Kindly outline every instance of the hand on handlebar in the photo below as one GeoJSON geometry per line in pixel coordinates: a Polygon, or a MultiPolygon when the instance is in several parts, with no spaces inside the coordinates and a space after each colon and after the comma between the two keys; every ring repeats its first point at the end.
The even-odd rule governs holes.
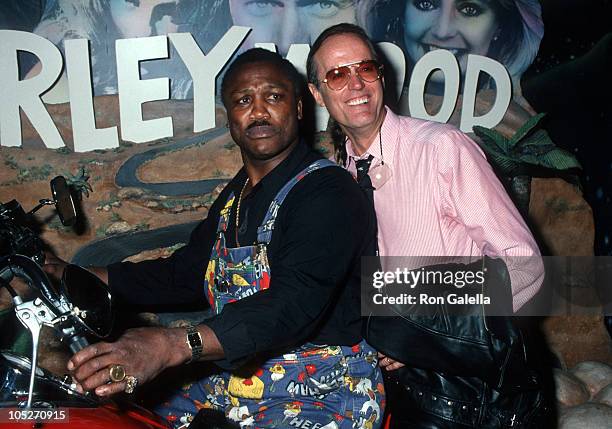
{"type": "Polygon", "coordinates": [[[151,380],[166,368],[184,363],[190,357],[185,341],[185,330],[181,328],[149,328],[128,329],[115,343],[102,342],[87,347],[75,354],[68,363],[68,369],[82,388],[87,391],[94,390],[98,396],[108,396],[125,391],[127,384],[126,380],[110,383],[110,375],[109,370],[111,365],[120,365],[124,368],[126,376],[137,377],[139,385],[151,380]]]}

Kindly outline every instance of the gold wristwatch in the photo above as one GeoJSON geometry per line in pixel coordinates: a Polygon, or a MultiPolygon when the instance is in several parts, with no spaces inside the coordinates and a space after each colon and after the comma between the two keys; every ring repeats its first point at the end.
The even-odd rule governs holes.
{"type": "Polygon", "coordinates": [[[195,326],[190,324],[186,328],[186,335],[187,333],[186,343],[190,349],[192,354],[191,359],[186,363],[190,363],[196,361],[201,357],[203,350],[203,344],[201,335],[195,326]]]}

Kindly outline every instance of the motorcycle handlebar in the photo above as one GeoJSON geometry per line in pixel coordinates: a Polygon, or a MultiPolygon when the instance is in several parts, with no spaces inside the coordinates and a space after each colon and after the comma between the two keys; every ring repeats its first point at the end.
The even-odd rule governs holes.
{"type": "Polygon", "coordinates": [[[89,344],[88,340],[84,337],[80,335],[76,335],[72,337],[71,337],[70,341],[69,346],[70,351],[74,354],[88,346],[89,344]]]}
{"type": "Polygon", "coordinates": [[[16,254],[18,255],[10,255],[4,258],[0,263],[0,277],[8,283],[15,277],[19,277],[26,280],[29,286],[41,293],[44,299],[48,301],[54,308],[61,309],[61,305],[59,295],[54,289],[49,279],[46,274],[38,264],[31,259],[25,256],[16,254]]]}
{"type": "MultiPolygon", "coordinates": [[[[11,255],[0,260],[0,277],[8,284],[15,276],[26,280],[29,286],[36,290],[52,305],[53,309],[62,312],[63,306],[59,295],[53,287],[48,277],[41,267],[28,257],[21,255],[11,255]]],[[[67,332],[65,330],[62,336],[63,340],[67,342],[72,353],[76,353],[89,345],[88,340],[77,331],[72,329],[67,332]]],[[[21,296],[17,298],[21,301],[21,296]]]]}

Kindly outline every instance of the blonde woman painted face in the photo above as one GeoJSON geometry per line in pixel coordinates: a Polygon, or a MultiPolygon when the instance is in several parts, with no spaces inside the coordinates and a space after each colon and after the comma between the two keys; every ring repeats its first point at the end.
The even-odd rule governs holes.
{"type": "Polygon", "coordinates": [[[286,55],[291,44],[311,44],[325,28],[343,22],[355,23],[356,19],[356,12],[353,0],[229,0],[230,10],[234,25],[247,26],[253,29],[243,47],[250,48],[257,42],[269,42],[277,44],[279,54],[286,55]]]}
{"type": "Polygon", "coordinates": [[[121,32],[122,38],[127,38],[166,34],[176,32],[178,28],[172,19],[178,1],[170,0],[141,0],[137,2],[128,0],[111,0],[109,3],[112,18],[117,27],[121,32]]]}
{"type": "MultiPolygon", "coordinates": [[[[497,0],[408,0],[404,14],[404,42],[407,53],[415,63],[425,54],[436,49],[447,49],[455,55],[459,63],[462,74],[465,73],[468,54],[487,55],[492,41],[498,30],[497,18],[491,3],[497,0]]],[[[432,81],[442,80],[444,75],[440,72],[432,74],[432,81]]]]}

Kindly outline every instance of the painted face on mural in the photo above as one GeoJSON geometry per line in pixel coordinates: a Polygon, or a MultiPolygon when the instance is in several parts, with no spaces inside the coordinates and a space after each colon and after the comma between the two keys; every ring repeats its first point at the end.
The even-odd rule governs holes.
{"type": "Polygon", "coordinates": [[[246,49],[252,47],[254,43],[261,42],[261,43],[270,42],[275,43],[281,56],[286,54],[291,44],[311,44],[324,29],[338,23],[347,22],[352,23],[356,22],[354,0],[229,0],[230,10],[234,24],[253,28],[243,47],[246,49]]]}
{"type": "MultiPolygon", "coordinates": [[[[498,25],[494,10],[491,5],[494,0],[407,0],[404,16],[404,41],[407,53],[415,63],[425,54],[433,50],[442,48],[450,51],[457,57],[461,71],[465,73],[468,54],[487,55],[492,40],[498,30],[498,25]]],[[[432,75],[432,81],[441,80],[443,76],[442,72],[437,72],[432,75]]]]}
{"type": "Polygon", "coordinates": [[[177,32],[178,27],[173,21],[173,17],[176,11],[177,1],[161,0],[110,0],[110,11],[114,22],[121,33],[123,38],[127,38],[160,35],[177,32]]]}

